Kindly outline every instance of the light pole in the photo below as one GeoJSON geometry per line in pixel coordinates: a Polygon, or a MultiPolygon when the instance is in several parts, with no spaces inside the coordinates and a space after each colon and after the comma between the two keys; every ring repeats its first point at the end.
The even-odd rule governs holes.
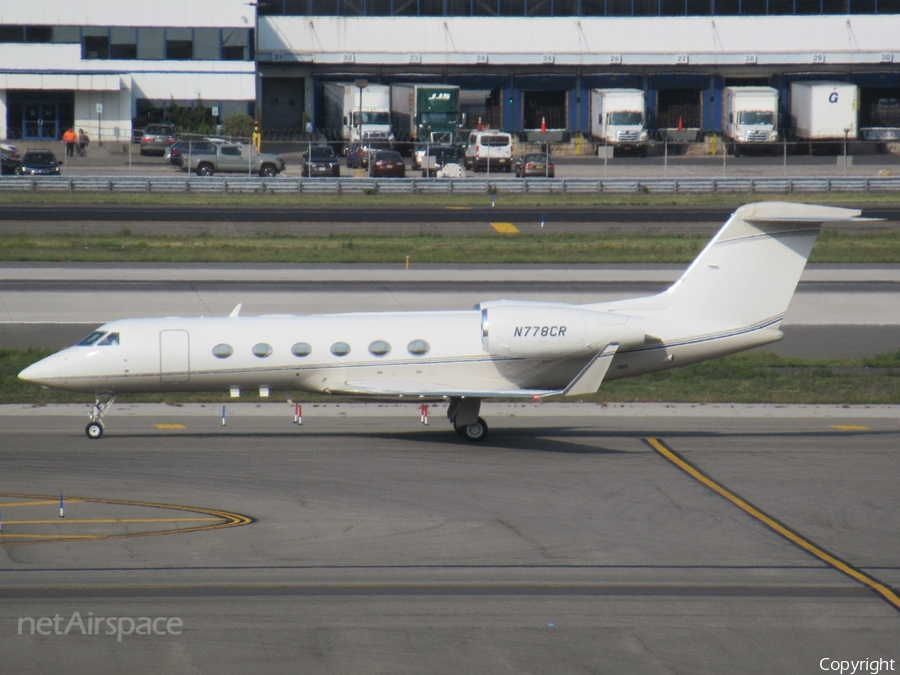
{"type": "MultiPolygon", "coordinates": [[[[368,85],[368,80],[363,78],[355,79],[354,83],[359,89],[359,105],[358,142],[358,149],[359,157],[358,161],[360,168],[362,165],[362,158],[366,157],[367,169],[367,173],[371,174],[370,157],[365,156],[372,153],[366,153],[363,143],[362,118],[363,120],[363,91],[368,85]]],[[[352,133],[351,135],[351,143],[352,141],[352,133]]]]}

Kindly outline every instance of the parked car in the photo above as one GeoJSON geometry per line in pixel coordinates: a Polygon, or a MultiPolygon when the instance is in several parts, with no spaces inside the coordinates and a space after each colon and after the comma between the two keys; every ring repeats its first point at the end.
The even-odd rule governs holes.
{"type": "Polygon", "coordinates": [[[163,156],[167,148],[176,142],[176,134],[173,125],[157,124],[151,124],[145,128],[140,140],[140,155],[155,154],[163,156]]]}
{"type": "Polygon", "coordinates": [[[301,168],[301,175],[305,177],[324,176],[329,176],[340,177],[340,160],[330,145],[316,145],[310,147],[308,151],[302,155],[300,160],[301,168]]]}
{"type": "Polygon", "coordinates": [[[185,155],[215,154],[215,145],[212,141],[198,140],[191,140],[187,141],[178,141],[166,149],[164,157],[168,163],[181,167],[185,155]]]}
{"type": "Polygon", "coordinates": [[[16,169],[21,165],[21,159],[18,150],[15,146],[4,142],[0,142],[0,174],[5,175],[12,175],[16,173],[16,169]]]}
{"type": "Polygon", "coordinates": [[[374,177],[405,177],[405,163],[399,152],[393,151],[379,151],[374,153],[371,162],[370,175],[374,177]]]}
{"type": "Polygon", "coordinates": [[[514,164],[514,168],[516,177],[547,177],[551,178],[555,177],[555,166],[547,153],[528,153],[519,157],[514,164]]]}
{"type": "Polygon", "coordinates": [[[60,170],[59,163],[52,151],[45,149],[35,149],[26,151],[22,157],[20,165],[16,169],[17,175],[60,175],[60,170]]]}
{"type": "Polygon", "coordinates": [[[393,144],[391,141],[379,140],[364,140],[359,153],[359,165],[363,168],[368,168],[370,157],[375,153],[379,151],[386,151],[393,150],[393,144]]]}
{"type": "Polygon", "coordinates": [[[454,146],[448,145],[433,145],[428,148],[427,153],[423,158],[422,163],[422,173],[423,177],[436,176],[439,171],[449,164],[460,164],[460,157],[458,151],[454,146]]]}
{"type": "Polygon", "coordinates": [[[214,144],[215,152],[210,154],[184,155],[181,167],[183,171],[193,172],[200,176],[210,176],[218,172],[226,172],[247,174],[252,172],[264,177],[272,177],[283,171],[285,166],[282,156],[266,153],[244,156],[240,145],[214,144]]]}

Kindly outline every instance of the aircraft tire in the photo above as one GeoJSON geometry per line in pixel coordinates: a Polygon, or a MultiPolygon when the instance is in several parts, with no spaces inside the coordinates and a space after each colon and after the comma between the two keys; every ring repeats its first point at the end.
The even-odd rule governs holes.
{"type": "Polygon", "coordinates": [[[90,422],[86,427],[85,431],[87,436],[92,439],[98,439],[102,436],[103,432],[103,426],[98,422],[90,422]]]}
{"type": "Polygon", "coordinates": [[[458,434],[468,442],[481,442],[488,436],[488,427],[485,421],[479,417],[476,423],[468,425],[456,426],[455,428],[458,434]]]}

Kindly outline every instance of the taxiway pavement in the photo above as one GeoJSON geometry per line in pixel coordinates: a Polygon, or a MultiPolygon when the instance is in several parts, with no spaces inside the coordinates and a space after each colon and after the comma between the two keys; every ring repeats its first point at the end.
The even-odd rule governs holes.
{"type": "Polygon", "coordinates": [[[302,428],[293,423],[289,405],[229,405],[228,425],[222,428],[218,406],[126,405],[112,409],[104,439],[91,442],[82,432],[87,406],[0,406],[0,505],[4,522],[0,551],[0,645],[4,672],[25,673],[376,673],[816,673],[825,659],[899,659],[900,606],[774,530],[677,467],[648,442],[654,438],[724,488],[890,592],[900,586],[899,407],[485,404],[492,435],[483,445],[465,444],[448,428],[438,405],[427,428],[420,425],[416,405],[306,405],[302,428]],[[230,528],[156,535],[73,538],[94,533],[141,535],[135,502],[152,504],[147,517],[160,518],[163,505],[178,505],[245,515],[254,522],[230,528]],[[178,618],[178,633],[139,635],[56,633],[54,619],[65,629],[77,611],[80,618],[178,618]],[[50,618],[47,635],[31,634],[28,619],[50,618]],[[78,499],[107,499],[101,525],[95,505],[78,499]],[[54,495],[72,500],[59,520],[54,495]],[[64,540],[26,544],[28,534],[64,540]]]}

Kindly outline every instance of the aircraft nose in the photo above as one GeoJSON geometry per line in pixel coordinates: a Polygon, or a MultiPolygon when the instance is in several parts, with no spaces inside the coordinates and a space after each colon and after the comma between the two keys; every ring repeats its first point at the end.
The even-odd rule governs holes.
{"type": "Polygon", "coordinates": [[[44,386],[52,386],[52,382],[59,376],[59,368],[52,362],[55,360],[50,357],[35,363],[21,371],[18,376],[22,380],[44,386]]]}

